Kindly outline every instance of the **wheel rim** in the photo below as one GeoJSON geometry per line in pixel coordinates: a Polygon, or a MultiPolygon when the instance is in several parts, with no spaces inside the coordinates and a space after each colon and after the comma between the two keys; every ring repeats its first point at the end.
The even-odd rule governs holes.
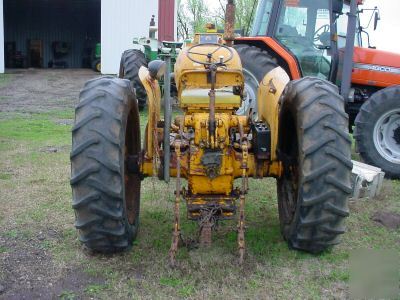
{"type": "MultiPolygon", "coordinates": [[[[139,169],[135,170],[129,170],[128,165],[131,159],[135,159],[139,160],[140,150],[140,137],[135,132],[134,123],[135,116],[132,110],[128,116],[126,129],[125,150],[125,174],[124,178],[125,182],[125,208],[128,221],[131,225],[135,224],[137,220],[138,212],[140,208],[140,192],[141,182],[139,174],[139,169]]],[[[136,167],[139,168],[139,163],[136,167]]]]}
{"type": "Polygon", "coordinates": [[[249,116],[254,121],[256,121],[258,117],[257,96],[258,93],[259,83],[256,77],[246,69],[243,69],[243,73],[245,78],[244,95],[243,102],[241,106],[237,111],[237,115],[249,116]]]}
{"type": "Polygon", "coordinates": [[[287,174],[285,174],[282,181],[283,191],[282,191],[285,201],[282,202],[282,208],[284,221],[286,226],[291,224],[295,214],[297,205],[298,185],[298,172],[296,167],[292,166],[286,170],[287,174]]]}
{"type": "Polygon", "coordinates": [[[374,143],[375,147],[380,155],[388,161],[396,164],[400,164],[400,109],[396,108],[386,113],[379,118],[374,128],[374,143]]]}
{"type": "Polygon", "coordinates": [[[282,141],[280,148],[282,157],[283,171],[282,177],[278,181],[278,187],[279,197],[278,199],[279,211],[281,222],[281,228],[283,235],[287,238],[289,238],[291,226],[295,217],[298,203],[300,182],[300,175],[299,170],[301,169],[299,155],[298,142],[298,136],[295,127],[295,122],[293,116],[286,114],[284,118],[287,122],[281,133],[281,134],[287,138],[282,141]]]}
{"type": "Polygon", "coordinates": [[[101,70],[101,63],[98,63],[96,66],[97,71],[100,72],[101,70]]]}

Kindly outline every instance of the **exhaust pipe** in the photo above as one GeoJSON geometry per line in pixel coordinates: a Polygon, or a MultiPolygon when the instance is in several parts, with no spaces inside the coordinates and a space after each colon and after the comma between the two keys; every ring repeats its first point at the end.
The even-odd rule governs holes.
{"type": "Polygon", "coordinates": [[[228,0],[227,6],[226,7],[225,24],[224,39],[226,43],[227,46],[231,47],[235,38],[235,29],[234,31],[235,25],[235,7],[234,0],[228,0]]]}

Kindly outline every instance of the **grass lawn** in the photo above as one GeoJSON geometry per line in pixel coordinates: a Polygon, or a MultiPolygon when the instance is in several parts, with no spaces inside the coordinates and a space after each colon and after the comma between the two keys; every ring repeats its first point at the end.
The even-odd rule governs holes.
{"type": "MultiPolygon", "coordinates": [[[[379,198],[351,203],[351,214],[348,220],[348,232],[343,236],[341,244],[319,256],[289,250],[279,231],[275,179],[265,179],[261,181],[250,180],[250,192],[247,199],[247,256],[243,267],[237,266],[236,222],[224,222],[214,236],[213,245],[208,249],[192,249],[180,248],[178,255],[178,268],[171,270],[168,265],[168,251],[171,239],[174,182],[167,185],[152,178],[143,180],[140,233],[131,251],[113,256],[96,255],[92,256],[83,251],[74,228],[74,214],[71,207],[70,170],[69,160],[70,144],[70,125],[61,124],[58,120],[73,119],[73,110],[38,114],[0,114],[0,259],[7,262],[6,272],[0,271],[0,282],[10,280],[10,276],[19,270],[29,273],[34,288],[40,288],[40,282],[51,282],[54,289],[58,288],[57,296],[63,299],[86,298],[151,298],[211,298],[220,299],[233,298],[248,299],[259,298],[288,299],[349,298],[349,255],[352,250],[368,248],[400,250],[400,231],[387,229],[371,220],[371,216],[378,211],[390,211],[400,213],[400,181],[385,181],[384,191],[379,198]],[[25,270],[19,265],[12,266],[14,254],[22,251],[38,251],[27,264],[33,266],[25,270]],[[75,284],[66,282],[70,276],[78,273],[82,281],[75,284]],[[48,280],[37,281],[38,274],[48,280]],[[43,259],[38,261],[35,255],[43,259]]],[[[197,225],[186,220],[184,205],[182,209],[183,231],[186,237],[196,237],[197,225]]]]}

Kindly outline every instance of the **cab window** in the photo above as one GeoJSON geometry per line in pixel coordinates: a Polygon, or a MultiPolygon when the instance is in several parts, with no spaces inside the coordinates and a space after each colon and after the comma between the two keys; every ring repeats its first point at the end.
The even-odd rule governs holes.
{"type": "Polygon", "coordinates": [[[274,0],[262,0],[258,2],[257,13],[255,17],[252,29],[252,36],[265,36],[267,32],[273,6],[274,0]]]}
{"type": "Polygon", "coordinates": [[[326,79],[329,77],[331,65],[330,46],[330,25],[329,0],[322,0],[318,1],[312,0],[285,0],[282,7],[276,29],[276,37],[299,61],[302,72],[304,76],[315,76],[326,79]]]}

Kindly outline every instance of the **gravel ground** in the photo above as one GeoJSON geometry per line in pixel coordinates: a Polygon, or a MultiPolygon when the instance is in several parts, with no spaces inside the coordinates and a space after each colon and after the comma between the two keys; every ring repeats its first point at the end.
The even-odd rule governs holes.
{"type": "Polygon", "coordinates": [[[14,69],[7,72],[7,74],[11,74],[11,81],[3,86],[0,86],[0,112],[18,112],[22,113],[43,112],[55,109],[59,110],[73,108],[78,100],[79,92],[86,81],[100,75],[88,69],[47,70],[37,70],[33,69],[23,70],[14,69]]]}

